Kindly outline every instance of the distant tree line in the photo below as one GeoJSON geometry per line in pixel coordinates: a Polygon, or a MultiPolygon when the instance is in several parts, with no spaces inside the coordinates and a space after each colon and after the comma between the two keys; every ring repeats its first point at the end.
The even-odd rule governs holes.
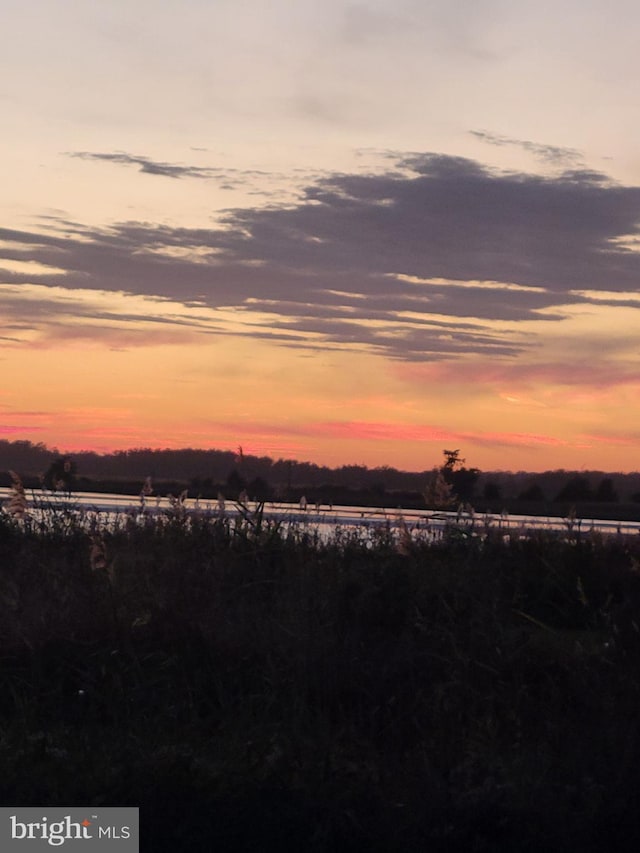
{"type": "Polygon", "coordinates": [[[333,468],[295,460],[245,454],[240,447],[236,451],[188,449],[177,450],[140,448],[104,454],[82,452],[67,456],[41,443],[0,440],[0,485],[10,485],[9,470],[16,470],[30,487],[42,485],[50,489],[67,489],[139,492],[147,477],[165,492],[187,488],[191,496],[215,497],[219,490],[230,500],[245,492],[250,498],[298,500],[303,493],[310,502],[367,504],[385,506],[452,506],[467,502],[480,510],[537,511],[571,505],[594,505],[640,503],[640,473],[573,472],[562,469],[537,473],[496,471],[484,473],[475,467],[468,467],[459,450],[443,450],[443,463],[421,471],[408,472],[385,466],[371,468],[355,464],[333,468]]]}

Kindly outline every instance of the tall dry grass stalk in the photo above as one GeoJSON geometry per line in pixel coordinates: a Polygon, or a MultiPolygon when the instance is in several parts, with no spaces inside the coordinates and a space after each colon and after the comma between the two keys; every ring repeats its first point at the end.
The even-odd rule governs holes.
{"type": "Polygon", "coordinates": [[[91,569],[94,571],[106,570],[108,565],[105,541],[101,535],[95,535],[91,537],[90,560],[91,569]]]}
{"type": "Polygon", "coordinates": [[[89,554],[89,559],[91,570],[98,573],[105,572],[112,585],[115,579],[114,566],[114,561],[110,558],[104,536],[100,533],[91,536],[91,544],[89,554]]]}
{"type": "Polygon", "coordinates": [[[432,507],[438,509],[447,509],[455,505],[456,501],[456,497],[453,491],[453,486],[447,482],[441,470],[439,470],[427,485],[423,495],[427,507],[432,507]]]}
{"type": "Polygon", "coordinates": [[[185,502],[188,496],[188,490],[184,489],[177,497],[172,494],[168,494],[167,497],[171,508],[168,513],[175,518],[185,518],[187,514],[187,508],[185,502]]]}
{"type": "Polygon", "coordinates": [[[24,518],[27,513],[28,506],[24,487],[20,477],[15,471],[9,471],[12,480],[12,484],[8,499],[3,507],[5,511],[14,518],[20,519],[24,518]]]}
{"type": "Polygon", "coordinates": [[[152,495],[154,491],[152,481],[152,477],[148,476],[145,481],[141,489],[140,496],[139,495],[142,511],[146,508],[147,499],[152,495]]]}
{"type": "Polygon", "coordinates": [[[410,531],[402,514],[398,514],[398,535],[396,541],[396,549],[398,553],[407,556],[411,553],[412,549],[413,541],[410,531]]]}

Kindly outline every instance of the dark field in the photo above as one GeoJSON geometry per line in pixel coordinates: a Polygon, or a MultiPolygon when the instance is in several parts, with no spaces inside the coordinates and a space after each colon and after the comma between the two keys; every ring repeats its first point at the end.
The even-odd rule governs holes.
{"type": "Polygon", "coordinates": [[[427,544],[383,532],[368,542],[343,533],[327,543],[302,532],[285,533],[254,515],[241,522],[174,517],[138,524],[125,518],[115,531],[92,532],[65,512],[52,512],[44,525],[0,515],[0,796],[4,805],[140,805],[143,851],[407,853],[411,851],[575,851],[637,850],[640,840],[640,541],[573,534],[505,539],[496,532],[473,538],[452,527],[441,543],[427,544]]]}

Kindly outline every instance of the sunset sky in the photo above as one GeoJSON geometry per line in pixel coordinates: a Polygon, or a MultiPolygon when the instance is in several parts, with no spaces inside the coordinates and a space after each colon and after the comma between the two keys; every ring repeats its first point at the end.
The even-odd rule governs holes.
{"type": "Polygon", "coordinates": [[[593,469],[626,472],[640,467],[640,63],[637,46],[640,6],[633,0],[363,0],[108,0],[4,0],[0,84],[0,438],[39,441],[66,451],[159,447],[212,447],[335,465],[352,463],[420,470],[440,464],[443,448],[460,448],[468,464],[487,470],[593,469]]]}

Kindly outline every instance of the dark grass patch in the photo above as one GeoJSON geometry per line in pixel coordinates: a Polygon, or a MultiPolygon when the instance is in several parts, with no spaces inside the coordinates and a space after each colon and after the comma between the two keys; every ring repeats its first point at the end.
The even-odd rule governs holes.
{"type": "Polygon", "coordinates": [[[401,543],[385,532],[367,542],[345,534],[327,543],[300,531],[288,533],[254,518],[237,525],[225,520],[175,518],[93,533],[65,519],[46,526],[20,525],[0,515],[0,799],[9,804],[125,804],[141,806],[143,850],[172,850],[447,851],[632,849],[638,838],[637,804],[640,760],[640,542],[584,536],[466,537],[454,530],[440,543],[401,543]],[[103,561],[95,561],[97,536],[103,561]]]}

